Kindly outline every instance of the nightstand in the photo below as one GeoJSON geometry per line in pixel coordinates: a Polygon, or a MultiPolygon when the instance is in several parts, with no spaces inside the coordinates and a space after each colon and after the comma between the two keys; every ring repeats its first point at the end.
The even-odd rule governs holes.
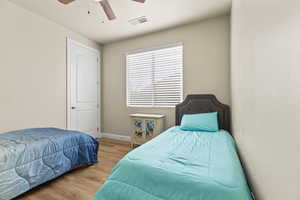
{"type": "Polygon", "coordinates": [[[145,143],[158,135],[164,131],[165,116],[164,115],[150,114],[132,114],[130,115],[131,119],[131,128],[132,126],[131,135],[131,148],[135,145],[141,145],[145,143]]]}

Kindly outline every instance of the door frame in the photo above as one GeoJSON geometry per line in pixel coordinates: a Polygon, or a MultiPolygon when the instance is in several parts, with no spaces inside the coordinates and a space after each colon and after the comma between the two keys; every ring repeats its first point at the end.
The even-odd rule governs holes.
{"type": "Polygon", "coordinates": [[[97,137],[101,138],[101,83],[101,51],[97,49],[88,46],[76,41],[71,39],[72,38],[67,37],[67,73],[66,71],[67,77],[67,84],[66,82],[67,87],[66,112],[66,129],[70,131],[71,123],[71,74],[71,58],[72,44],[79,46],[88,50],[96,53],[98,58],[98,85],[97,83],[98,91],[98,111],[99,109],[98,116],[98,126],[97,137]]]}

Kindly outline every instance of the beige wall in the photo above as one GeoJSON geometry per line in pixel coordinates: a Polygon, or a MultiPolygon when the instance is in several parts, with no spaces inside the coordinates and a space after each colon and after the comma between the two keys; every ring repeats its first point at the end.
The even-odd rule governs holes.
{"type": "Polygon", "coordinates": [[[242,157],[246,164],[257,198],[261,200],[300,200],[300,159],[298,153],[300,149],[300,136],[299,132],[300,112],[300,15],[300,1],[296,0],[234,0],[232,14],[232,96],[234,132],[242,157]]]}
{"type": "Polygon", "coordinates": [[[48,20],[16,6],[6,0],[0,0],[0,22],[1,26],[0,31],[0,132],[22,128],[51,126],[65,128],[66,124],[66,37],[70,37],[73,39],[95,48],[100,48],[97,44],[71,31],[48,20]]]}
{"type": "Polygon", "coordinates": [[[154,47],[180,42],[184,43],[184,94],[201,93],[213,93],[224,103],[230,103],[230,74],[229,70],[230,38],[230,23],[229,16],[221,16],[219,17],[161,32],[155,33],[140,37],[110,44],[104,46],[103,53],[103,68],[102,79],[103,83],[102,96],[102,132],[126,135],[130,135],[130,122],[129,113],[158,113],[165,114],[167,118],[167,127],[174,126],[175,117],[174,108],[155,109],[137,108],[126,108],[126,75],[125,54],[130,51],[138,49],[154,47]]]}

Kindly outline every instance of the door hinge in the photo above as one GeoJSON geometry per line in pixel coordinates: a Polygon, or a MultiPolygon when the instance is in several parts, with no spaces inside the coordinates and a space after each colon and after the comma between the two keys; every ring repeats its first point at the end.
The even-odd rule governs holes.
{"type": "Polygon", "coordinates": [[[99,132],[99,130],[101,129],[97,128],[97,132],[99,132]]]}

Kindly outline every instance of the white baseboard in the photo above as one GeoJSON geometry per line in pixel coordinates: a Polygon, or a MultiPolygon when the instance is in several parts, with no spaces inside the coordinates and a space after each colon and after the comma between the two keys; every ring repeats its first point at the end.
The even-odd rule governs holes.
{"type": "Polygon", "coordinates": [[[94,135],[92,136],[97,139],[97,138],[101,138],[101,132],[99,132],[94,135]]]}
{"type": "Polygon", "coordinates": [[[106,138],[118,140],[129,142],[131,141],[131,137],[129,136],[120,135],[109,133],[101,133],[101,138],[106,138]]]}

